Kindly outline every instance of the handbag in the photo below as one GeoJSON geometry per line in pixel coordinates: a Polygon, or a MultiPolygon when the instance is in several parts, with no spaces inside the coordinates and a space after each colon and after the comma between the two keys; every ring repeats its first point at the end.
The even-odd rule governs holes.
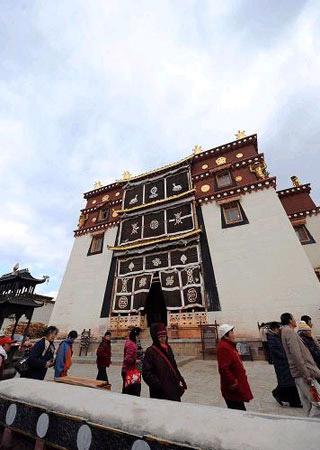
{"type": "Polygon", "coordinates": [[[318,408],[320,408],[320,387],[319,383],[314,380],[311,383],[310,388],[310,392],[312,400],[312,404],[318,408]]]}
{"type": "Polygon", "coordinates": [[[136,368],[135,368],[127,371],[125,375],[125,388],[134,384],[141,384],[141,372],[136,368]]]}

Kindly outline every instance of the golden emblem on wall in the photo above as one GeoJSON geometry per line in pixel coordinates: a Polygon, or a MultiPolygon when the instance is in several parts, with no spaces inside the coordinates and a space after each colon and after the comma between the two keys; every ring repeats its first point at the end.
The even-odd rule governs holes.
{"type": "Polygon", "coordinates": [[[199,154],[203,152],[202,147],[199,145],[195,145],[192,151],[193,151],[194,156],[195,155],[199,154]]]}
{"type": "Polygon", "coordinates": [[[298,187],[301,186],[301,183],[298,177],[296,176],[291,176],[290,178],[294,187],[298,187]]]}
{"type": "Polygon", "coordinates": [[[85,214],[81,214],[79,218],[78,228],[81,228],[83,225],[84,227],[84,225],[88,219],[88,214],[84,215],[85,214]]]}
{"type": "Polygon", "coordinates": [[[117,198],[120,194],[120,192],[116,192],[115,196],[116,195],[117,198]]]}
{"type": "Polygon", "coordinates": [[[235,136],[237,140],[238,140],[242,139],[246,137],[246,134],[244,130],[238,130],[236,134],[235,132],[235,136]]]}
{"type": "Polygon", "coordinates": [[[126,170],[123,172],[122,179],[126,181],[131,179],[132,178],[132,174],[127,170],[126,170]]]}
{"type": "Polygon", "coordinates": [[[258,179],[263,179],[267,177],[268,177],[269,174],[266,169],[267,167],[266,163],[263,161],[258,162],[258,161],[250,165],[250,172],[255,173],[258,179]]]}
{"type": "Polygon", "coordinates": [[[237,153],[236,155],[236,159],[237,157],[238,159],[243,157],[244,156],[243,153],[237,153]]]}
{"type": "Polygon", "coordinates": [[[225,158],[227,157],[220,157],[218,158],[217,158],[215,162],[216,162],[216,164],[220,166],[221,165],[226,164],[227,159],[225,158]]]}
{"type": "Polygon", "coordinates": [[[112,217],[114,218],[118,217],[118,213],[117,210],[113,209],[112,210],[112,217]]]}
{"type": "Polygon", "coordinates": [[[208,164],[204,164],[203,166],[202,164],[202,169],[204,170],[208,169],[209,165],[208,167],[208,164]]]}
{"type": "Polygon", "coordinates": [[[238,182],[242,181],[242,176],[237,176],[236,175],[235,180],[238,182]]]}
{"type": "Polygon", "coordinates": [[[95,181],[94,185],[94,189],[98,189],[102,187],[103,186],[101,181],[99,180],[97,181],[95,181]]]}
{"type": "Polygon", "coordinates": [[[105,202],[109,200],[110,198],[111,197],[107,194],[102,197],[102,201],[105,202]]]}
{"type": "Polygon", "coordinates": [[[210,185],[206,184],[201,186],[201,191],[205,193],[209,191],[210,189],[210,185]]]}

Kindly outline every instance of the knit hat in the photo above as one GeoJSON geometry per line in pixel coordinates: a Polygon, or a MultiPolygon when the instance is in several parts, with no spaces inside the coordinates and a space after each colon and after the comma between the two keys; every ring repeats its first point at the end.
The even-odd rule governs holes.
{"type": "Polygon", "coordinates": [[[298,325],[298,332],[303,331],[311,332],[311,329],[309,325],[304,321],[300,321],[298,325]]]}

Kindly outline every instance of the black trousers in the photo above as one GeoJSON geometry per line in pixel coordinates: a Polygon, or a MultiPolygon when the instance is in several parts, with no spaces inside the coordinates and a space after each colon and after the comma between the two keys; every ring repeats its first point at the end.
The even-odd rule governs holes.
{"type": "Polygon", "coordinates": [[[226,399],[225,400],[226,404],[229,409],[234,409],[246,411],[246,408],[244,402],[234,401],[226,399]]]}
{"type": "Polygon", "coordinates": [[[106,367],[98,367],[98,373],[96,379],[97,380],[101,381],[105,381],[105,382],[109,383],[108,376],[106,371],[106,367]]]}
{"type": "Polygon", "coordinates": [[[273,395],[277,396],[282,402],[288,402],[291,407],[298,407],[301,405],[301,401],[296,386],[279,386],[279,385],[272,391],[273,395]]]}

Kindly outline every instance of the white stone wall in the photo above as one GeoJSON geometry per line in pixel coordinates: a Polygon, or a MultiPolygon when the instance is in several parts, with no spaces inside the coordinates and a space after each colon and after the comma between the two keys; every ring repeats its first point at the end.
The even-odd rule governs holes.
{"type": "Polygon", "coordinates": [[[51,317],[54,306],[54,302],[50,303],[49,302],[44,304],[44,306],[39,308],[35,308],[34,311],[32,318],[32,323],[38,322],[43,323],[47,325],[49,324],[50,317],[51,317]]]}
{"type": "Polygon", "coordinates": [[[298,319],[303,313],[312,316],[315,326],[315,332],[319,335],[320,315],[319,311],[320,297],[320,285],[303,248],[299,241],[275,191],[270,189],[244,195],[240,200],[250,224],[222,229],[221,222],[220,207],[214,202],[202,205],[203,215],[220,299],[221,311],[209,313],[210,321],[227,322],[235,325],[239,336],[250,337],[258,337],[257,322],[277,320],[282,312],[292,312],[298,319]]]}
{"type": "Polygon", "coordinates": [[[304,245],[303,247],[311,263],[313,268],[320,267],[320,214],[312,216],[306,218],[306,227],[316,242],[317,243],[304,245]]]}
{"type": "Polygon", "coordinates": [[[89,256],[87,256],[88,251],[92,238],[90,234],[75,238],[69,261],[64,276],[50,321],[50,323],[59,327],[60,331],[65,332],[75,329],[80,333],[84,328],[88,329],[91,328],[93,334],[100,334],[107,329],[108,321],[106,318],[100,320],[100,315],[112,257],[112,251],[108,250],[107,245],[114,245],[117,231],[117,227],[111,227],[105,233],[104,240],[103,253],[89,256]]]}

